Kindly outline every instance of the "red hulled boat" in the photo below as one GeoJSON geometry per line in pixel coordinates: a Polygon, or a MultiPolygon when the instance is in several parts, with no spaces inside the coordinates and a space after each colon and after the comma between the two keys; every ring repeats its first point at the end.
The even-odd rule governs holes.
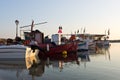
{"type": "Polygon", "coordinates": [[[60,43],[56,44],[57,41],[58,43],[61,39],[61,34],[57,34],[56,36],[56,34],[53,36],[54,38],[52,42],[51,43],[51,39],[50,42],[48,38],[46,43],[46,40],[45,42],[44,34],[38,30],[34,31],[33,30],[33,26],[35,25],[33,20],[31,27],[31,32],[24,32],[25,38],[25,45],[28,45],[31,46],[29,48],[31,47],[32,48],[28,50],[32,50],[30,51],[25,51],[27,52],[31,52],[33,50],[33,54],[37,48],[39,50],[39,54],[38,51],[37,51],[39,58],[41,54],[45,55],[46,56],[50,56],[56,54],[65,54],[73,52],[76,52],[77,50],[77,43],[75,42],[69,42],[62,44],[58,44],[60,43]],[[30,43],[32,40],[32,39],[36,41],[37,43],[37,45],[32,45],[34,44],[30,45],[29,45],[30,43]]]}
{"type": "Polygon", "coordinates": [[[29,53],[27,54],[32,54],[36,55],[40,58],[45,58],[53,56],[57,55],[55,54],[62,55],[68,55],[70,53],[76,53],[77,51],[77,43],[73,42],[70,43],[59,45],[46,44],[32,45],[28,47],[29,49],[28,48],[26,52],[28,52],[25,54],[29,53]],[[37,52],[34,50],[39,50],[37,52]]]}
{"type": "Polygon", "coordinates": [[[70,43],[58,45],[46,44],[42,44],[38,46],[43,50],[40,50],[41,53],[42,51],[48,56],[50,56],[56,54],[65,54],[75,52],[77,52],[77,43],[73,42],[70,43]]]}

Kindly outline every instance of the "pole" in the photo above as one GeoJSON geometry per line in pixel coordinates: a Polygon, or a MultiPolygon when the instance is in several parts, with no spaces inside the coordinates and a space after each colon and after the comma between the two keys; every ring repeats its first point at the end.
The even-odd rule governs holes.
{"type": "Polygon", "coordinates": [[[15,20],[16,28],[16,37],[18,37],[18,27],[19,21],[17,20],[15,20]]]}

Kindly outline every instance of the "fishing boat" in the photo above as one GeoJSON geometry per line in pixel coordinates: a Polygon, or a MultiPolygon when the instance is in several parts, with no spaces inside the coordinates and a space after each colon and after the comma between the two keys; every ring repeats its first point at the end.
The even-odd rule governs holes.
{"type": "Polygon", "coordinates": [[[26,53],[26,54],[33,55],[38,55],[38,56],[43,58],[44,57],[48,57],[58,54],[68,54],[73,52],[77,52],[77,43],[73,43],[75,42],[66,44],[58,45],[55,46],[56,45],[52,46],[54,45],[48,44],[43,44],[42,46],[42,44],[38,46],[36,45],[32,45],[28,47],[27,46],[26,53]]]}
{"type": "MultiPolygon", "coordinates": [[[[32,34],[34,37],[33,38],[33,42],[32,39],[29,43],[30,45],[26,48],[30,48],[26,50],[29,50],[25,52],[31,52],[33,50],[38,49],[40,53],[37,55],[42,54],[44,53],[46,56],[50,56],[56,54],[61,54],[65,52],[69,53],[70,52],[76,52],[77,50],[77,43],[73,41],[74,42],[69,42],[62,44],[61,43],[59,40],[60,40],[59,35],[60,34],[53,36],[55,37],[51,40],[53,41],[45,42],[45,40],[43,36],[44,34],[41,32],[37,30],[38,31],[33,31],[35,32],[32,31],[32,34]]],[[[31,33],[27,33],[27,34],[31,34],[31,33]]]]}
{"type": "Polygon", "coordinates": [[[97,40],[95,40],[96,46],[100,47],[109,46],[110,46],[109,39],[108,41],[108,36],[104,35],[95,35],[93,36],[97,38],[97,40]]]}
{"type": "MultiPolygon", "coordinates": [[[[44,54],[46,56],[50,56],[56,54],[61,54],[65,52],[66,53],[72,52],[76,52],[77,50],[77,43],[75,42],[69,42],[62,44],[61,41],[61,33],[55,34],[52,35],[52,42],[51,40],[46,42],[44,41],[46,41],[44,37],[44,33],[38,30],[33,30],[33,26],[35,25],[34,22],[33,20],[31,25],[28,25],[31,26],[31,32],[24,32],[25,40],[25,45],[29,45],[28,46],[26,50],[26,54],[31,53],[31,55],[35,55],[37,54],[40,58],[41,54],[44,54]]],[[[24,26],[20,28],[28,27],[28,26],[24,26]]],[[[60,29],[61,31],[61,26],[60,29]]]]}
{"type": "Polygon", "coordinates": [[[89,46],[88,43],[89,42],[84,41],[80,41],[78,44],[77,51],[88,51],[89,48],[87,47],[89,46]]]}

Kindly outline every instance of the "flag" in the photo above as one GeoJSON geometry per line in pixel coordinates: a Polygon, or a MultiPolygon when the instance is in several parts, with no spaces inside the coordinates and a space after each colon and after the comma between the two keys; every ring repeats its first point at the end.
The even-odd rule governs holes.
{"type": "Polygon", "coordinates": [[[84,27],[83,33],[85,33],[85,29],[84,27]]]}
{"type": "Polygon", "coordinates": [[[110,28],[108,31],[108,35],[110,35],[110,28]]]}
{"type": "Polygon", "coordinates": [[[34,20],[32,20],[31,28],[31,32],[32,32],[34,25],[34,20]]]}
{"type": "Polygon", "coordinates": [[[77,33],[79,33],[79,29],[78,28],[77,33]]]}

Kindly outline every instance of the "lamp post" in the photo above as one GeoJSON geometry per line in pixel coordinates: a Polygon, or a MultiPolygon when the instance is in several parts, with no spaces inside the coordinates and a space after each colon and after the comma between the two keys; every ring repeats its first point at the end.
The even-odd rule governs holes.
{"type": "Polygon", "coordinates": [[[17,20],[15,20],[16,28],[16,37],[18,37],[18,27],[19,21],[17,20]]]}

